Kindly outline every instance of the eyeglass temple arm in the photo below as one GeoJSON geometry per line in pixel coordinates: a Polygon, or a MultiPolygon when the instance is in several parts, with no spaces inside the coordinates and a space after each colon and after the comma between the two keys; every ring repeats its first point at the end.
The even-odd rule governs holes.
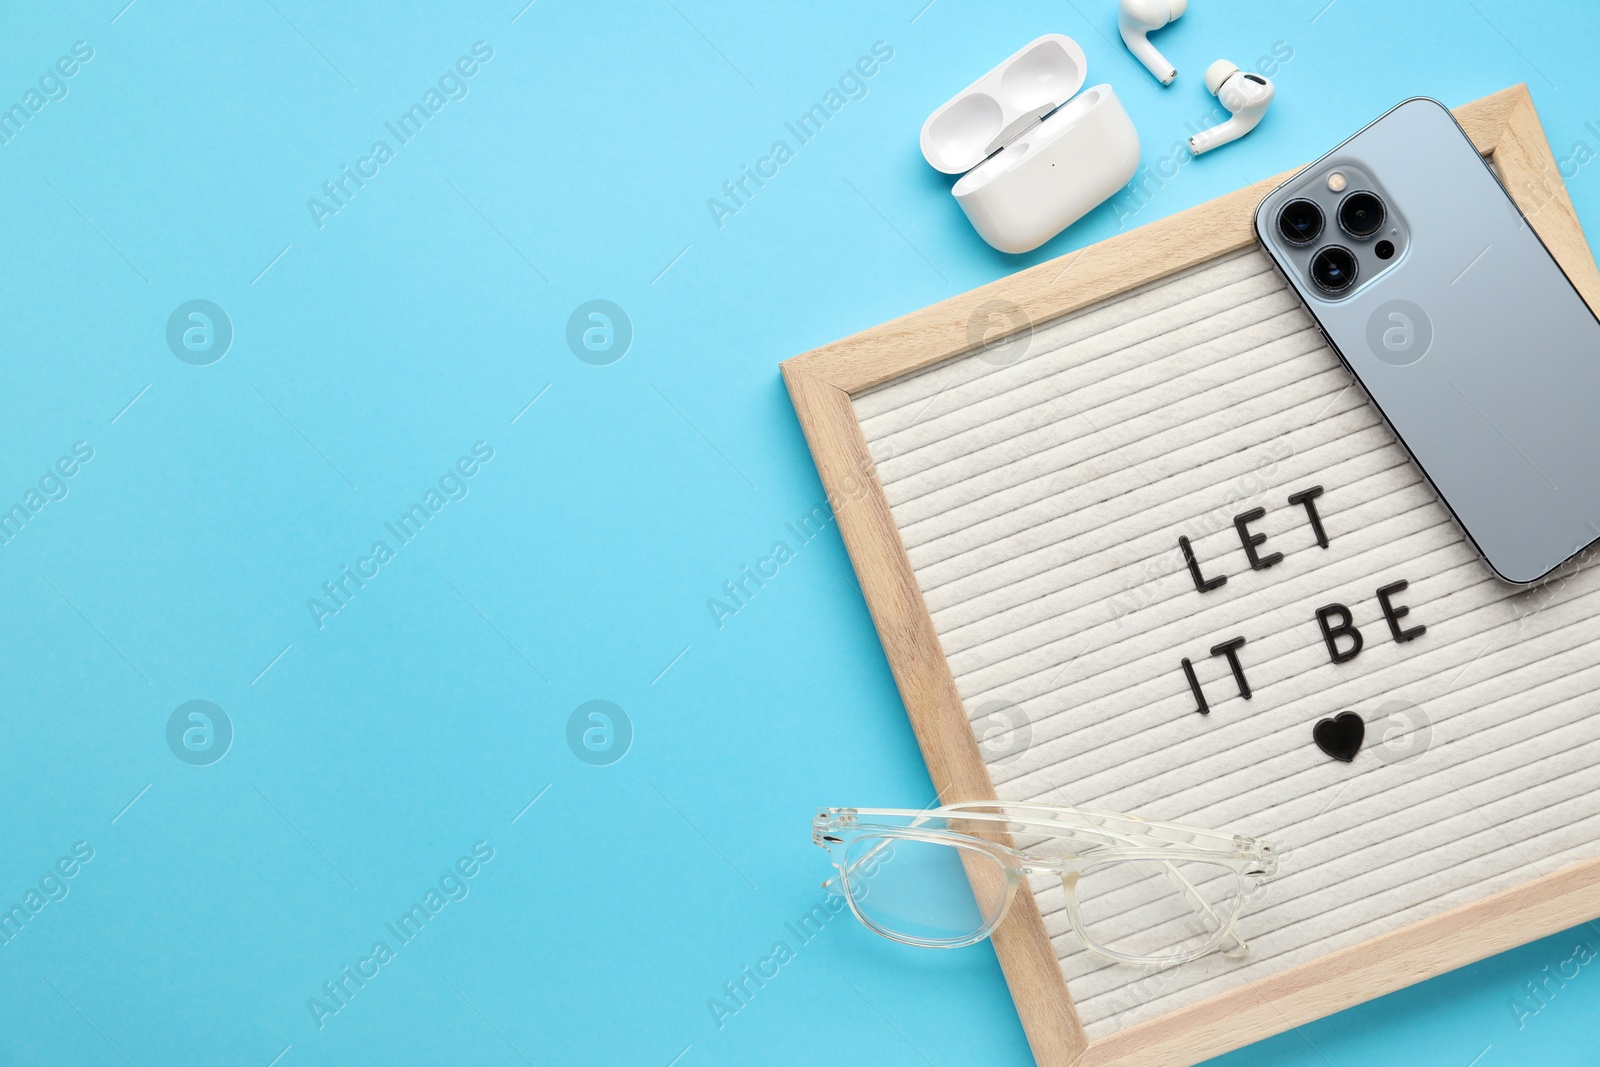
{"type": "MultiPolygon", "coordinates": [[[[1209,922],[1213,929],[1220,929],[1223,924],[1207,901],[1201,896],[1187,877],[1170,861],[1161,861],[1169,880],[1191,906],[1209,922]]],[[[1230,930],[1221,942],[1225,954],[1232,955],[1247,953],[1250,946],[1230,930]]]]}

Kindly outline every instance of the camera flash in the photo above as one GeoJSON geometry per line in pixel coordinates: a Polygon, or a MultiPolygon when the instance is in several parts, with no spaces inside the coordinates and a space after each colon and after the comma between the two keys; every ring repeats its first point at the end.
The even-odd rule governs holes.
{"type": "Polygon", "coordinates": [[[1335,171],[1328,176],[1327,183],[1328,189],[1333,192],[1341,192],[1346,188],[1347,180],[1343,172],[1335,171]]]}

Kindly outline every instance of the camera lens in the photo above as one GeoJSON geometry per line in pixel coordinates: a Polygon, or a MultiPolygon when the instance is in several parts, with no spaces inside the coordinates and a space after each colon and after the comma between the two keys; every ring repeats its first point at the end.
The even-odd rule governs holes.
{"type": "Polygon", "coordinates": [[[1287,204],[1279,214],[1278,225],[1281,233],[1285,239],[1295,244],[1305,244],[1315,239],[1322,231],[1324,219],[1320,208],[1313,202],[1303,199],[1296,199],[1287,204]]]}
{"type": "Polygon", "coordinates": [[[1385,209],[1382,201],[1373,193],[1366,191],[1352,192],[1344,198],[1339,207],[1339,221],[1342,228],[1353,237],[1364,238],[1371,236],[1383,225],[1385,218],[1385,209]]]}
{"type": "Polygon", "coordinates": [[[1316,253],[1312,261],[1310,271],[1313,281],[1323,290],[1329,293],[1341,293],[1354,283],[1357,273],[1357,265],[1354,255],[1348,250],[1339,246],[1327,246],[1316,253]]]}

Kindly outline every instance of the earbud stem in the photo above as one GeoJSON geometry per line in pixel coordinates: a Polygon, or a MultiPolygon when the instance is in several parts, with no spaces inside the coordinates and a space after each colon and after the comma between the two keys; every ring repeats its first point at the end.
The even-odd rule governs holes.
{"type": "Polygon", "coordinates": [[[1256,122],[1236,116],[1224,122],[1204,130],[1190,137],[1188,142],[1191,153],[1196,156],[1238,139],[1255,128],[1256,122]]]}
{"type": "Polygon", "coordinates": [[[1170,85],[1176,77],[1176,70],[1143,34],[1123,33],[1123,40],[1134,56],[1140,61],[1161,84],[1170,85]]]}
{"type": "Polygon", "coordinates": [[[1197,156],[1236,139],[1242,135],[1243,131],[1228,128],[1230,124],[1224,123],[1218,126],[1207,129],[1189,138],[1189,147],[1192,155],[1197,156]]]}
{"type": "Polygon", "coordinates": [[[1188,143],[1191,154],[1197,156],[1217,147],[1234,138],[1219,136],[1222,126],[1210,128],[1190,137],[1188,143]]]}

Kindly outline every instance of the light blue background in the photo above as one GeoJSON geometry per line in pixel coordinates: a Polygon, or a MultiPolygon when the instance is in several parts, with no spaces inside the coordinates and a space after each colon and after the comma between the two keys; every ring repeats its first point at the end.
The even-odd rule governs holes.
{"type": "MultiPolygon", "coordinates": [[[[823,498],[776,366],[787,357],[1311,159],[1403,96],[1428,93],[1454,105],[1526,80],[1559,157],[1600,148],[1600,30],[1592,3],[1201,0],[1157,41],[1183,73],[1164,91],[1116,45],[1114,3],[822,2],[776,7],[687,0],[320,4],[301,0],[11,5],[0,18],[0,103],[10,104],[79,39],[95,56],[1,151],[0,501],[9,506],[80,439],[96,454],[0,553],[7,631],[0,645],[0,904],[14,904],[75,841],[90,841],[95,857],[0,953],[0,1062],[23,1064],[679,1063],[1029,1063],[1027,1046],[991,950],[904,951],[839,918],[804,946],[786,928],[818,901],[826,864],[807,836],[819,804],[925,805],[932,792],[837,533],[830,526],[719,629],[705,604],[823,498]],[[1251,137],[1186,166],[1134,216],[1107,205],[1033,255],[1007,258],[979,242],[916,147],[930,110],[1029,38],[1067,32],[1127,103],[1154,164],[1210,109],[1198,75],[1220,55],[1246,66],[1288,43],[1273,111],[1251,137]],[[319,1030],[306,1005],[479,840],[495,850],[469,887],[319,1030]],[[305,203],[480,39],[495,57],[320,230],[305,203]],[[305,605],[480,439],[495,458],[321,630],[305,605]],[[719,229],[705,206],[878,40],[894,55],[820,134],[719,229]],[[625,359],[601,368],[576,359],[563,340],[569,312],[596,297],[625,307],[636,333],[625,359]],[[178,361],[163,336],[172,309],[199,297],[226,308],[236,333],[225,359],[202,368],[178,361]],[[204,768],[179,762],[164,739],[169,713],[197,697],[224,707],[237,733],[225,759],[204,768]],[[567,717],[589,699],[613,700],[632,718],[632,750],[610,767],[582,763],[566,745],[567,717]],[[796,955],[720,1030],[706,1004],[782,938],[796,955]]],[[[1586,926],[1234,1053],[1228,1065],[1594,1063],[1600,977],[1589,967],[1520,1027],[1508,1001],[1600,931],[1586,926]]],[[[1568,185],[1589,231],[1600,225],[1600,167],[1578,167],[1568,185]]]]}

